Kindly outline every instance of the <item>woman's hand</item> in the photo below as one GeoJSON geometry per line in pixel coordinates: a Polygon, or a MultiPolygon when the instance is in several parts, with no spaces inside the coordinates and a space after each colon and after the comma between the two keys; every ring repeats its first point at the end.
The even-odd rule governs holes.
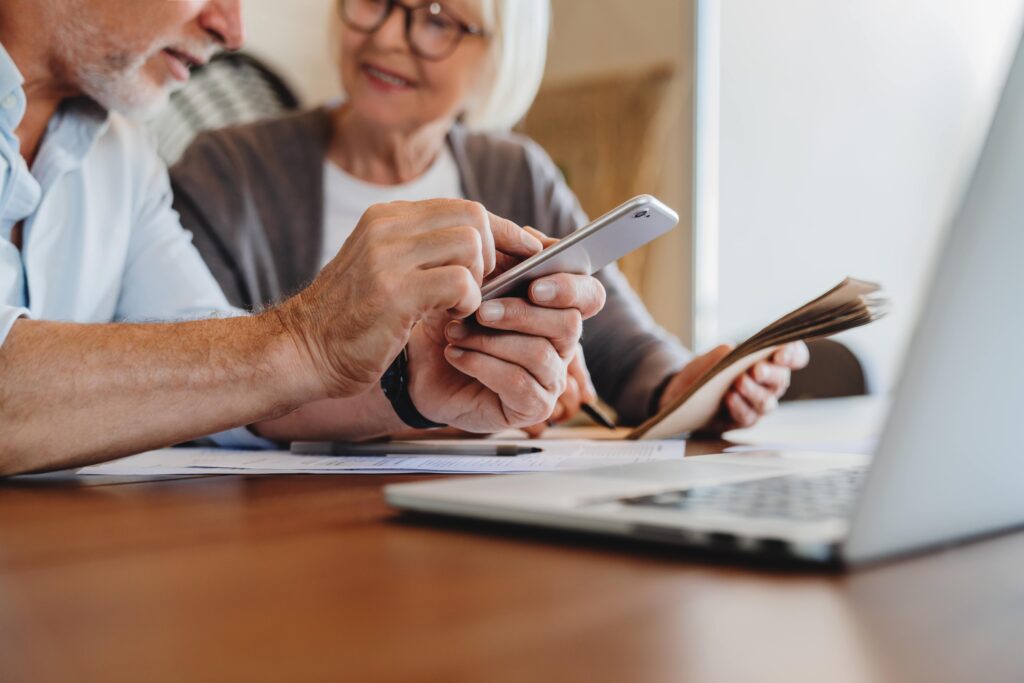
{"type": "MultiPolygon", "coordinates": [[[[795,342],[781,347],[767,360],[759,362],[737,379],[725,397],[718,417],[705,428],[709,431],[719,432],[734,428],[752,427],[761,417],[773,411],[778,406],[778,400],[789,387],[792,371],[805,368],[809,361],[809,350],[804,342],[795,342]]],[[[721,345],[709,352],[697,357],[676,374],[668,384],[661,398],[659,408],[662,409],[681,395],[697,380],[730,352],[732,348],[728,345],[721,345]]]]}

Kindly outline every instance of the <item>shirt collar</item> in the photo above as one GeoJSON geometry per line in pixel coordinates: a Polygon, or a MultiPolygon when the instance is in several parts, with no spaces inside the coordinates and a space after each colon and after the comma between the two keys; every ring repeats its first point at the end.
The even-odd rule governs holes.
{"type": "Polygon", "coordinates": [[[50,121],[41,148],[33,166],[33,173],[43,187],[47,187],[63,174],[80,167],[96,142],[103,134],[111,123],[108,111],[87,97],[79,97],[65,100],[50,121]]]}
{"type": "Polygon", "coordinates": [[[1,42],[0,45],[0,121],[8,128],[13,131],[21,121],[25,113],[26,105],[26,98],[22,86],[24,79],[13,60],[9,55],[1,42]]]}

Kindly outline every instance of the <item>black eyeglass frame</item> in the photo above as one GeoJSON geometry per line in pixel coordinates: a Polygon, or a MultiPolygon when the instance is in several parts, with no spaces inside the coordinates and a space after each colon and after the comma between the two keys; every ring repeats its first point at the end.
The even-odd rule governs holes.
{"type": "Polygon", "coordinates": [[[398,0],[385,0],[385,8],[376,24],[368,28],[353,23],[346,14],[345,7],[349,0],[338,0],[337,6],[340,17],[347,26],[360,33],[371,34],[380,29],[389,19],[396,8],[404,11],[405,38],[412,51],[419,57],[433,61],[439,61],[445,59],[453,54],[461,42],[463,37],[467,35],[474,37],[483,38],[487,37],[486,31],[479,26],[467,23],[448,12],[440,2],[435,1],[427,2],[417,5],[408,5],[398,0]],[[427,8],[432,16],[441,15],[453,22],[460,29],[447,51],[442,54],[436,55],[424,53],[415,43],[412,39],[413,12],[427,8]]]}

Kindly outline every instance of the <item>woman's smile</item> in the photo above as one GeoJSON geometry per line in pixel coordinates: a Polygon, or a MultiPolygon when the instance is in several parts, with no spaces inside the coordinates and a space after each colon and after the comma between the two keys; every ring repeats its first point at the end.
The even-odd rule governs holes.
{"type": "Polygon", "coordinates": [[[371,85],[378,89],[386,92],[403,91],[413,89],[417,87],[417,82],[393,71],[367,62],[361,63],[361,71],[367,78],[371,85]]]}

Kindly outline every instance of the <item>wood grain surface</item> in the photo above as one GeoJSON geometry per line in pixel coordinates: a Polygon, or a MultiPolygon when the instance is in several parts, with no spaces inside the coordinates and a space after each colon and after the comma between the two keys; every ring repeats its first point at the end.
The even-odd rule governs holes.
{"type": "MultiPolygon", "coordinates": [[[[381,485],[419,477],[385,476],[219,476],[152,481],[80,480],[65,475],[0,480],[0,681],[435,681],[1024,681],[1024,533],[1005,536],[843,575],[745,564],[634,543],[559,533],[401,517],[383,504],[381,485]]],[[[718,450],[720,442],[689,443],[690,453],[718,450]]]]}

